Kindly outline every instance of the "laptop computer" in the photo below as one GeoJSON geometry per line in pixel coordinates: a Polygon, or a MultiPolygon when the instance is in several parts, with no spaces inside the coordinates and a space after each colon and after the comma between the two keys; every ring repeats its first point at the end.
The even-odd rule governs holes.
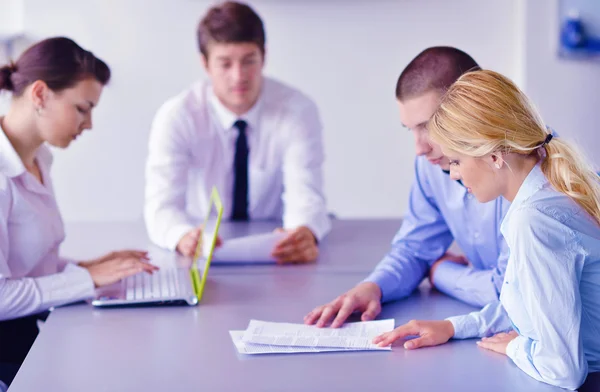
{"type": "Polygon", "coordinates": [[[172,305],[196,305],[201,301],[205,286],[207,277],[216,243],[223,212],[223,205],[217,190],[213,187],[210,200],[209,207],[203,226],[203,240],[199,241],[191,265],[187,267],[176,266],[174,262],[172,266],[163,266],[157,271],[152,274],[143,272],[129,277],[116,284],[98,289],[96,297],[91,302],[92,306],[101,307],[172,305]],[[205,259],[202,274],[198,271],[198,261],[201,257],[205,259]],[[203,241],[209,241],[206,247],[207,253],[203,250],[203,241]],[[206,257],[201,256],[206,253],[206,257]]]}

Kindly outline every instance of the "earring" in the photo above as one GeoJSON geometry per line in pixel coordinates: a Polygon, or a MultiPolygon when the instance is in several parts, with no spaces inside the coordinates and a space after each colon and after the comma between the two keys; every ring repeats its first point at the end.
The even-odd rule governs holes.
{"type": "Polygon", "coordinates": [[[496,163],[495,166],[497,169],[500,169],[500,164],[498,163],[496,163]]]}
{"type": "Polygon", "coordinates": [[[42,111],[41,107],[36,107],[36,113],[38,116],[41,115],[41,111],[42,111]]]}

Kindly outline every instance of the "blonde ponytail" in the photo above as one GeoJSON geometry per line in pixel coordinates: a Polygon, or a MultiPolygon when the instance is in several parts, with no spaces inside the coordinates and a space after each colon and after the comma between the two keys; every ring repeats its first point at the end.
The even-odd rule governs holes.
{"type": "Polygon", "coordinates": [[[553,187],[557,190],[569,196],[583,208],[600,224],[600,178],[589,163],[581,157],[583,156],[575,147],[559,138],[554,138],[549,143],[544,146],[546,157],[542,158],[541,168],[545,176],[553,187]]]}

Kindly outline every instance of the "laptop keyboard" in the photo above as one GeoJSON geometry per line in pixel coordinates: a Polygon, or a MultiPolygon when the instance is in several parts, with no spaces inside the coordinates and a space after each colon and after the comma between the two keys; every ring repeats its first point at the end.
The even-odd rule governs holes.
{"type": "Polygon", "coordinates": [[[172,268],[165,268],[155,272],[153,274],[141,273],[131,276],[123,280],[123,285],[126,295],[126,300],[135,300],[165,298],[182,297],[183,291],[190,285],[185,283],[185,279],[190,280],[189,270],[172,268]]]}

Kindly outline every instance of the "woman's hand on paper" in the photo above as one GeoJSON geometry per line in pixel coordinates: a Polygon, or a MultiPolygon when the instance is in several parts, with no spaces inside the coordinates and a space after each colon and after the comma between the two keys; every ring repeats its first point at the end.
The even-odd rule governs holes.
{"type": "Polygon", "coordinates": [[[454,336],[454,328],[451,322],[446,320],[438,321],[422,321],[412,320],[407,323],[397,328],[390,332],[385,333],[375,338],[373,342],[381,347],[385,347],[390,345],[396,341],[402,339],[412,336],[419,336],[416,338],[408,340],[404,343],[404,349],[413,349],[444,344],[454,336]]]}

